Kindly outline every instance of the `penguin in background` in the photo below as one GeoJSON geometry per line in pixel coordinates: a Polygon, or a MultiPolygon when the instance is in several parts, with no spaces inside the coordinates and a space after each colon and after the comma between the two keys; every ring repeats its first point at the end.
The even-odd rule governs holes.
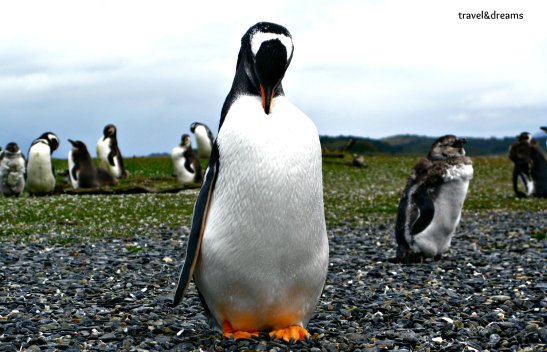
{"type": "Polygon", "coordinates": [[[12,196],[19,197],[25,187],[25,159],[18,145],[11,141],[1,153],[0,151],[0,189],[6,197],[12,196]]]}
{"type": "Polygon", "coordinates": [[[183,134],[181,138],[181,142],[179,146],[174,147],[171,152],[171,156],[176,176],[179,183],[186,185],[196,183],[201,183],[202,179],[200,162],[194,153],[191,146],[191,137],[187,134],[183,134]]]}
{"type": "Polygon", "coordinates": [[[90,155],[86,146],[82,141],[67,140],[71,143],[72,147],[68,154],[69,176],[71,184],[74,189],[89,188],[95,188],[104,185],[113,185],[117,184],[117,180],[107,171],[101,168],[96,167],[90,155]]]}
{"type": "Polygon", "coordinates": [[[213,135],[210,129],[204,124],[197,122],[191,123],[190,130],[195,136],[197,144],[198,153],[198,157],[201,158],[207,159],[210,157],[211,153],[213,147],[214,139],[213,135]]]}
{"type": "Polygon", "coordinates": [[[452,135],[446,135],[436,140],[432,145],[428,154],[427,158],[421,159],[414,167],[401,197],[398,209],[395,232],[395,236],[397,244],[397,260],[404,263],[421,262],[426,258],[433,258],[440,261],[442,254],[449,249],[451,241],[461,217],[461,212],[470,181],[473,176],[473,168],[471,159],[465,156],[464,145],[467,141],[452,135]]]}
{"type": "Polygon", "coordinates": [[[518,140],[509,147],[509,159],[514,163],[513,176],[513,189],[517,197],[547,197],[547,159],[537,140],[535,140],[529,132],[522,132],[517,138],[518,140]],[[525,192],[519,191],[519,178],[523,183],[525,192]]]}
{"type": "Polygon", "coordinates": [[[52,153],[58,148],[60,143],[58,138],[53,132],[46,132],[33,141],[29,149],[26,169],[27,169],[26,189],[29,193],[35,195],[42,195],[50,193],[54,191],[56,182],[55,177],[55,173],[52,162],[52,153]]]}
{"type": "Polygon", "coordinates": [[[110,173],[114,178],[127,178],[128,174],[124,167],[123,158],[118,146],[117,137],[117,128],[112,124],[107,124],[104,128],[102,137],[98,140],[96,149],[97,151],[97,156],[99,160],[99,166],[110,173]]]}
{"type": "Polygon", "coordinates": [[[517,141],[512,144],[509,149],[508,154],[509,159],[513,162],[514,166],[512,178],[513,189],[517,197],[521,198],[534,195],[534,182],[531,174],[532,164],[531,152],[533,141],[532,135],[528,132],[523,132],[517,137],[517,141]],[[519,178],[523,183],[525,192],[519,191],[519,178]]]}
{"type": "Polygon", "coordinates": [[[281,82],[293,56],[292,37],[286,28],[276,24],[261,22],[251,27],[242,38],[233,85],[222,108],[219,130],[194,210],[186,257],[175,292],[174,306],[179,304],[192,276],[213,327],[219,328],[225,338],[248,339],[258,336],[258,331],[267,331],[272,338],[288,341],[305,339],[310,335],[305,328],[321,295],[327,274],[329,249],[324,214],[321,151],[317,129],[311,119],[298,109],[285,97],[281,82]]]}

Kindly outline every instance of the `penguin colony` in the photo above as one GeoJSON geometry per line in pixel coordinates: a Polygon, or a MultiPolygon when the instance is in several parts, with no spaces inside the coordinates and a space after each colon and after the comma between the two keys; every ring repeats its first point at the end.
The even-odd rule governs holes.
{"type": "MultiPolygon", "coordinates": [[[[53,152],[59,148],[60,140],[54,132],[45,132],[32,142],[28,152],[28,160],[26,160],[19,147],[15,142],[9,143],[3,151],[0,146],[0,189],[5,196],[19,196],[26,189],[30,195],[41,196],[54,193],[56,185],[56,175],[53,165],[52,158],[53,152]]],[[[109,124],[104,127],[103,132],[97,143],[97,157],[99,165],[95,165],[86,145],[81,141],[68,140],[72,147],[68,154],[68,167],[67,180],[75,190],[117,185],[120,178],[128,178],[128,173],[124,166],[123,156],[118,146],[116,125],[109,124]]],[[[184,134],[180,145],[172,149],[172,160],[178,182],[182,185],[201,185],[202,176],[201,165],[191,146],[191,139],[188,134],[184,134]]],[[[207,155],[211,152],[208,143],[203,143],[203,136],[212,143],[213,137],[208,127],[202,123],[194,122],[190,127],[197,137],[202,139],[201,145],[206,151],[201,153],[207,155]]]]}
{"type": "MultiPolygon", "coordinates": [[[[233,83],[222,108],[217,139],[206,125],[197,122],[191,123],[190,130],[196,139],[198,154],[193,153],[190,134],[183,134],[179,145],[172,149],[171,156],[177,181],[182,185],[203,183],[195,205],[186,258],[177,284],[173,305],[179,305],[192,277],[212,326],[220,330],[225,338],[245,339],[257,337],[259,332],[267,331],[271,337],[289,342],[309,338],[306,328],[321,294],[327,274],[329,248],[324,218],[321,155],[318,132],[312,121],[285,97],[281,82],[292,59],[294,49],[291,35],[285,27],[262,21],[251,27],[242,38],[233,83]],[[199,158],[209,160],[203,177],[199,158]]],[[[426,158],[417,162],[401,195],[396,221],[397,261],[404,263],[421,262],[428,258],[439,260],[449,248],[459,222],[463,205],[473,173],[472,160],[465,154],[465,140],[451,134],[434,141],[426,158]]],[[[55,190],[55,177],[51,157],[61,142],[53,132],[45,132],[31,143],[27,161],[16,143],[8,143],[4,150],[0,149],[0,189],[5,196],[19,197],[25,188],[32,195],[48,195],[55,190]]],[[[99,166],[95,165],[83,141],[67,140],[73,145],[68,155],[68,179],[75,189],[117,184],[117,180],[128,176],[118,144],[116,126],[107,124],[96,146],[99,166]]],[[[509,159],[514,162],[513,187],[517,197],[547,197],[547,162],[539,145],[528,132],[523,132],[509,150],[509,159]],[[524,183],[524,193],[518,189],[519,179],[524,183]]]]}

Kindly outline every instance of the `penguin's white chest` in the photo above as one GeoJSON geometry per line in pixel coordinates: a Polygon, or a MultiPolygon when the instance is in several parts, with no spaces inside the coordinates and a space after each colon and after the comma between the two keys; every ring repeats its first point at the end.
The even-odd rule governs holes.
{"type": "Polygon", "coordinates": [[[38,143],[31,147],[29,152],[27,168],[27,189],[31,192],[50,192],[54,190],[55,184],[55,177],[52,172],[52,165],[49,146],[43,143],[38,143]]]}
{"type": "Polygon", "coordinates": [[[69,177],[72,187],[75,189],[79,188],[78,182],[74,177],[73,170],[75,166],[75,163],[73,159],[73,154],[72,150],[70,150],[68,156],[68,161],[69,177]]]}
{"type": "Polygon", "coordinates": [[[196,142],[197,142],[198,150],[198,155],[201,157],[210,157],[212,148],[211,141],[208,134],[206,129],[202,126],[197,126],[195,130],[196,142]]]}
{"type": "Polygon", "coordinates": [[[291,324],[307,324],[321,292],[325,280],[328,261],[328,244],[324,219],[320,145],[316,128],[311,120],[283,97],[276,98],[269,115],[265,114],[257,97],[243,96],[231,106],[217,138],[219,149],[219,171],[209,211],[201,249],[201,254],[195,274],[197,284],[218,324],[227,319],[235,329],[268,329],[287,326],[291,324]]]}
{"type": "Polygon", "coordinates": [[[108,157],[111,151],[111,147],[110,146],[111,142],[110,138],[105,138],[107,139],[100,138],[97,143],[97,156],[99,160],[99,166],[104,169],[108,171],[111,175],[118,178],[121,177],[122,171],[117,157],[113,157],[114,165],[110,164],[108,157]]]}

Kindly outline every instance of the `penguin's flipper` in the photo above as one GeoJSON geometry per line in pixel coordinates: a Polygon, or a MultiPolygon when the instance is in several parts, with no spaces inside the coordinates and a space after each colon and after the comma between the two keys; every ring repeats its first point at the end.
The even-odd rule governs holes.
{"type": "Polygon", "coordinates": [[[191,173],[195,173],[195,171],[192,167],[192,152],[189,150],[185,150],[182,154],[185,159],[184,167],[187,171],[191,173]]]}
{"type": "Polygon", "coordinates": [[[72,178],[76,181],[78,181],[78,175],[77,173],[79,169],[79,166],[76,162],[74,166],[70,171],[72,175],[72,178]]]}
{"type": "Polygon", "coordinates": [[[218,174],[219,158],[218,146],[214,143],[212,152],[208,167],[205,176],[205,180],[198,195],[194,208],[192,223],[187,248],[185,261],[180,275],[173,301],[173,306],[177,306],[180,302],[190,281],[199,256],[202,238],[204,232],[211,198],[215,185],[216,179],[218,174]]]}
{"type": "Polygon", "coordinates": [[[107,157],[108,161],[111,166],[115,166],[115,162],[114,159],[116,155],[115,151],[113,150],[111,150],[108,155],[107,157]]]}
{"type": "Polygon", "coordinates": [[[435,210],[434,208],[434,204],[429,194],[425,185],[421,185],[423,186],[418,187],[415,192],[411,196],[411,201],[413,202],[415,211],[412,211],[410,215],[411,217],[409,222],[411,235],[415,235],[421,232],[427,228],[431,222],[433,218],[435,210]]]}

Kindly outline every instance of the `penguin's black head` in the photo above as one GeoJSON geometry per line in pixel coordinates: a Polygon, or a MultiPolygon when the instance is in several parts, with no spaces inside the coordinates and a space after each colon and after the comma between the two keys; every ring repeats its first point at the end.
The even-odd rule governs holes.
{"type": "Polygon", "coordinates": [[[103,130],[103,140],[110,137],[115,137],[116,135],[116,129],[115,125],[111,124],[109,124],[105,126],[103,130]]]}
{"type": "Polygon", "coordinates": [[[293,53],[293,44],[291,35],[287,29],[277,24],[265,22],[260,22],[250,28],[242,38],[242,42],[238,64],[243,60],[244,69],[246,74],[255,90],[255,94],[260,95],[262,99],[262,105],[266,114],[270,113],[271,104],[274,97],[283,93],[281,85],[281,81],[290,63],[293,53]]]}
{"type": "Polygon", "coordinates": [[[54,133],[50,132],[46,132],[42,134],[38,139],[41,139],[47,141],[47,143],[50,147],[51,151],[52,152],[59,148],[60,142],[58,138],[54,133]]]}
{"type": "Polygon", "coordinates": [[[191,143],[191,137],[187,134],[183,134],[181,138],[181,147],[189,146],[191,143]]]}
{"type": "Polygon", "coordinates": [[[5,149],[7,152],[14,153],[19,153],[20,151],[20,149],[18,145],[14,142],[11,142],[7,144],[5,149]]]}
{"type": "Polygon", "coordinates": [[[532,137],[531,133],[527,132],[522,132],[517,138],[519,142],[530,142],[532,141],[532,137]]]}
{"type": "Polygon", "coordinates": [[[429,152],[428,157],[431,160],[437,160],[444,159],[452,157],[461,157],[465,156],[464,146],[468,141],[464,138],[458,138],[453,135],[446,135],[439,138],[433,143],[429,152]]]}
{"type": "Polygon", "coordinates": [[[86,146],[83,142],[78,140],[76,141],[74,141],[70,139],[67,140],[71,143],[72,147],[73,145],[73,150],[80,151],[87,151],[87,147],[86,146]]]}
{"type": "Polygon", "coordinates": [[[542,126],[541,128],[540,126],[540,129],[547,133],[547,127],[546,126],[542,126]]]}

